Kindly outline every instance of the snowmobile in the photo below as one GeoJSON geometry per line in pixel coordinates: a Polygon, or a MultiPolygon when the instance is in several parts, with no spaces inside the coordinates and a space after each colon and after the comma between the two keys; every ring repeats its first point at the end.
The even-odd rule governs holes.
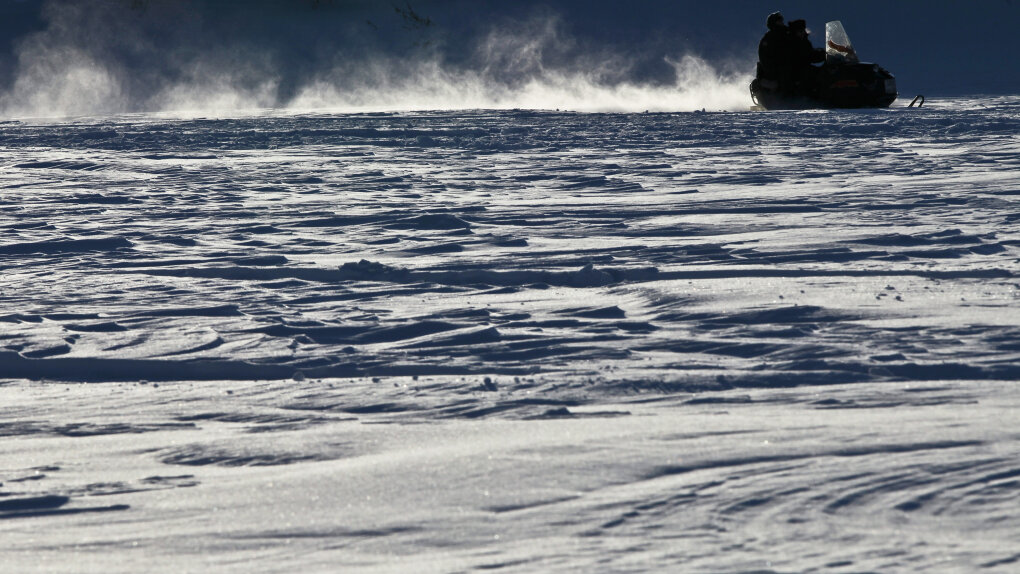
{"type": "Polygon", "coordinates": [[[820,67],[812,66],[811,74],[799,85],[782,89],[775,80],[760,77],[760,72],[750,84],[750,90],[755,110],[858,108],[875,108],[888,107],[898,96],[895,78],[891,73],[876,64],[860,62],[856,53],[840,21],[830,21],[826,25],[825,61],[820,67]]]}

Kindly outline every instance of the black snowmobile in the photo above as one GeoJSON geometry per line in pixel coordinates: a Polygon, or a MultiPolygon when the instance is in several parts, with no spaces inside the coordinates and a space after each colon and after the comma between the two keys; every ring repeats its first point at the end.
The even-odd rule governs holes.
{"type": "Polygon", "coordinates": [[[776,81],[758,76],[750,83],[750,92],[756,109],[776,110],[785,109],[879,108],[888,107],[898,96],[895,79],[888,71],[876,64],[860,62],[840,22],[834,21],[826,23],[825,61],[821,67],[815,67],[808,81],[793,87],[781,87],[776,81]]]}

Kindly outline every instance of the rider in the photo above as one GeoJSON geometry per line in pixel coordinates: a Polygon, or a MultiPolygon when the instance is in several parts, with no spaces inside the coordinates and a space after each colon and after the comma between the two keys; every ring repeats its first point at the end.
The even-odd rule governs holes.
{"type": "Polygon", "coordinates": [[[823,49],[814,47],[809,38],[810,33],[807,29],[805,20],[799,19],[790,22],[788,27],[791,35],[791,47],[792,77],[795,91],[802,95],[811,95],[816,88],[818,68],[811,64],[825,62],[825,53],[823,49]]]}
{"type": "Polygon", "coordinates": [[[783,16],[780,12],[774,12],[767,17],[767,24],[768,30],[760,42],[758,50],[759,58],[757,75],[763,87],[786,93],[791,93],[795,86],[794,66],[793,61],[794,42],[790,29],[786,26],[783,16]]]}

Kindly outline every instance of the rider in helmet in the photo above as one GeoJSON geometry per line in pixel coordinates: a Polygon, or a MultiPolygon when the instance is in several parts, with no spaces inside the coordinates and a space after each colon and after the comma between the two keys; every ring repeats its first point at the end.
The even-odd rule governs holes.
{"type": "Polygon", "coordinates": [[[793,37],[780,12],[774,12],[768,16],[767,21],[768,30],[759,44],[758,78],[764,88],[785,93],[791,93],[795,86],[794,65],[794,48],[793,37]]]}

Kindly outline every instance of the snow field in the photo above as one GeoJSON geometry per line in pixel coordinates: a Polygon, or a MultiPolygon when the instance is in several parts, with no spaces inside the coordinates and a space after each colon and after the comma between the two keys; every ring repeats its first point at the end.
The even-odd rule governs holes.
{"type": "Polygon", "coordinates": [[[925,108],[813,113],[582,114],[515,110],[332,115],[261,115],[236,119],[176,119],[139,115],[48,122],[0,122],[0,382],[6,394],[0,474],[0,524],[9,543],[4,559],[17,571],[303,570],[460,571],[499,566],[518,571],[974,571],[1005,572],[1016,565],[1016,381],[1020,376],[1017,202],[1020,195],[1020,100],[931,100],[925,108]]]}

